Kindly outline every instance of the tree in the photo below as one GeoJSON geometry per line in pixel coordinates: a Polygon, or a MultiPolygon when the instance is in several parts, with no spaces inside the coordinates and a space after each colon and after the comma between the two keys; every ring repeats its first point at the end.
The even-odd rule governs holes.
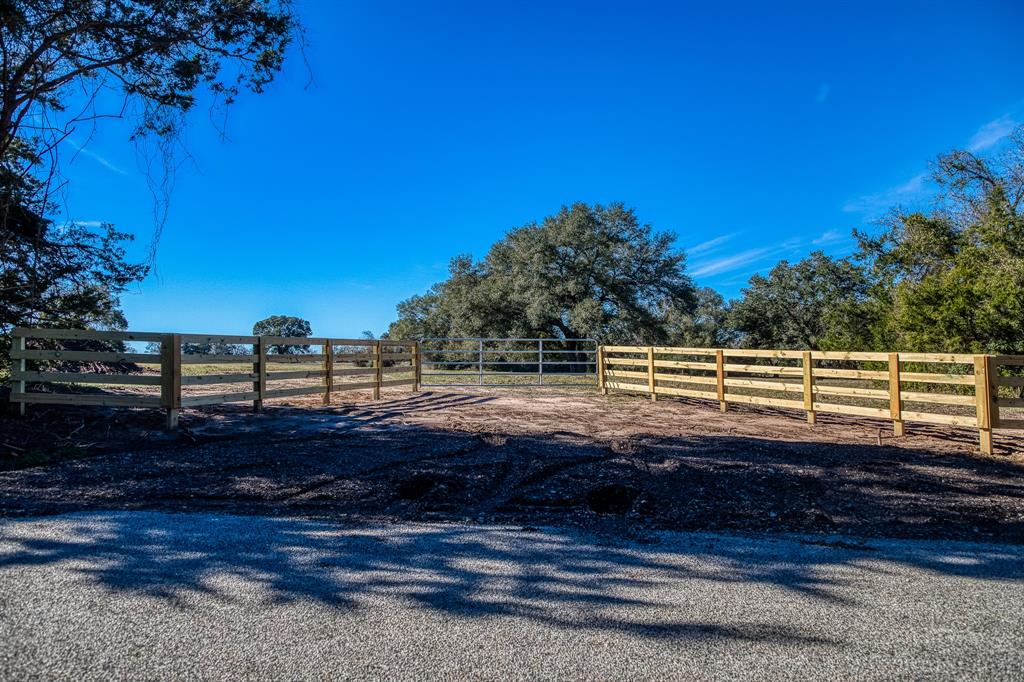
{"type": "MultiPolygon", "coordinates": [[[[303,319],[292,316],[274,315],[255,323],[251,334],[256,335],[286,337],[309,337],[313,333],[310,323],[303,319]]],[[[268,348],[268,352],[279,354],[309,353],[310,345],[271,344],[268,348]]]]}
{"type": "Polygon", "coordinates": [[[59,145],[81,126],[92,127],[105,118],[135,114],[134,139],[155,139],[168,169],[172,143],[195,99],[195,90],[204,85],[221,105],[229,104],[243,87],[259,93],[280,67],[286,45],[298,29],[288,0],[1,0],[0,5],[0,293],[0,332],[6,344],[6,334],[13,325],[40,325],[123,327],[117,298],[129,284],[146,276],[146,266],[126,262],[124,245],[132,236],[107,225],[95,230],[69,220],[56,220],[59,210],[54,200],[65,185],[59,166],[59,145]],[[102,108],[114,98],[119,100],[110,111],[102,108]]]}
{"type": "Polygon", "coordinates": [[[633,210],[616,203],[607,207],[577,203],[540,222],[514,229],[492,247],[481,263],[465,255],[451,260],[449,278],[424,294],[398,304],[399,319],[388,332],[391,337],[426,336],[532,336],[551,338],[597,338],[605,342],[661,341],[666,337],[661,315],[670,307],[689,311],[694,303],[694,287],[684,271],[684,253],[674,250],[674,235],[654,232],[650,225],[640,224],[633,210]]]}
{"type": "Polygon", "coordinates": [[[691,309],[671,307],[666,311],[664,318],[665,331],[668,344],[676,346],[703,348],[719,348],[732,346],[736,340],[736,334],[731,325],[730,308],[721,295],[713,289],[706,287],[697,289],[695,306],[691,309]]]}
{"type": "Polygon", "coordinates": [[[988,159],[960,149],[940,156],[933,166],[934,178],[943,190],[943,206],[932,214],[892,212],[884,221],[882,231],[875,236],[857,232],[859,247],[856,257],[871,278],[871,299],[875,308],[872,334],[878,345],[905,350],[1016,354],[1024,351],[1024,131],[1020,127],[1011,136],[1004,150],[988,159]]]}
{"type": "Polygon", "coordinates": [[[767,276],[753,275],[739,300],[733,303],[731,312],[732,322],[744,347],[788,349],[815,349],[831,347],[845,347],[861,343],[849,334],[859,326],[854,320],[861,311],[860,305],[866,297],[868,284],[859,268],[846,260],[835,260],[818,250],[794,265],[782,260],[767,276]]]}

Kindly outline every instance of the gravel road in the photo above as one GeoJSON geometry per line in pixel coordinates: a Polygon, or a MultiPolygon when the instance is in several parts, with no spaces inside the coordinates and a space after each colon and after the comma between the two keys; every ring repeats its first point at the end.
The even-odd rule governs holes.
{"type": "Polygon", "coordinates": [[[0,523],[0,679],[274,678],[595,679],[975,678],[1019,680],[1024,672],[1024,547],[956,543],[655,533],[627,540],[586,536],[550,528],[412,524],[353,526],[288,518],[142,512],[90,512],[0,523]]]}

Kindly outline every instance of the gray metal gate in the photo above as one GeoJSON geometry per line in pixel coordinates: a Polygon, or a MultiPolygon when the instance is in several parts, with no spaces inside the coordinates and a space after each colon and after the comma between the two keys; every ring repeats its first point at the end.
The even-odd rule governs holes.
{"type": "Polygon", "coordinates": [[[595,339],[529,338],[425,338],[420,341],[421,386],[458,386],[595,388],[597,382],[596,370],[598,345],[595,339]]]}

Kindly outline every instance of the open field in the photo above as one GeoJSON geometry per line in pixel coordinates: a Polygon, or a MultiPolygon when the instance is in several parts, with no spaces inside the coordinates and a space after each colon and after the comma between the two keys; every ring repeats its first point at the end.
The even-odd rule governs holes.
{"type": "Polygon", "coordinates": [[[823,415],[812,428],[796,413],[737,406],[723,415],[703,402],[570,392],[427,391],[417,395],[391,388],[378,403],[354,390],[335,406],[322,408],[316,395],[268,401],[265,414],[253,416],[245,405],[183,410],[181,434],[165,434],[157,411],[111,411],[104,408],[33,408],[27,420],[4,420],[7,472],[0,474],[0,506],[7,517],[115,509],[294,514],[326,518],[571,525],[626,534],[651,530],[786,531],[824,535],[956,539],[1024,543],[1024,443],[1010,435],[999,440],[1000,456],[976,455],[974,431],[915,425],[904,438],[892,438],[891,423],[823,415]]]}

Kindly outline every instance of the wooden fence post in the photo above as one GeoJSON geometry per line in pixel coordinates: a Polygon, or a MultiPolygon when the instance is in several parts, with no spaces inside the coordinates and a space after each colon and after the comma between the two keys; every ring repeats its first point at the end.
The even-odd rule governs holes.
{"type": "Polygon", "coordinates": [[[325,385],[325,392],[323,400],[323,405],[330,405],[333,388],[334,354],[334,347],[330,339],[327,338],[323,347],[324,357],[325,385]]]}
{"type": "Polygon", "coordinates": [[[373,390],[373,400],[380,400],[380,396],[382,377],[381,340],[374,341],[372,352],[373,352],[373,362],[376,369],[375,378],[375,384],[373,390]]]}
{"type": "Polygon", "coordinates": [[[989,455],[993,454],[992,430],[993,424],[993,417],[992,408],[994,402],[998,410],[998,405],[993,398],[992,364],[990,355],[975,355],[974,359],[975,393],[977,424],[979,431],[979,440],[981,453],[989,455]]]}
{"type": "Polygon", "coordinates": [[[655,380],[654,349],[653,347],[647,347],[648,388],[650,393],[650,397],[652,401],[656,401],[657,399],[655,380]]]}
{"type": "Polygon", "coordinates": [[[607,388],[605,384],[605,368],[604,347],[598,344],[597,349],[596,361],[597,375],[597,384],[600,394],[607,395],[607,388]]]}
{"type": "Polygon", "coordinates": [[[253,346],[253,353],[255,357],[253,365],[253,371],[257,376],[252,389],[257,393],[257,397],[253,402],[253,410],[256,414],[262,411],[266,390],[266,347],[264,336],[258,336],[257,341],[253,346]]]}
{"type": "MultiPolygon", "coordinates": [[[[22,335],[15,336],[14,349],[21,351],[26,350],[26,337],[22,335]]],[[[26,393],[26,381],[22,379],[15,382],[13,386],[15,392],[22,394],[26,393]]],[[[23,376],[27,369],[27,361],[23,358],[19,358],[16,364],[16,368],[23,376]]],[[[25,416],[27,404],[24,398],[19,404],[19,416],[25,416]]]]}
{"type": "Polygon", "coordinates": [[[810,351],[804,351],[802,355],[803,383],[803,399],[807,422],[810,426],[816,424],[816,414],[814,410],[813,377],[813,359],[810,351]]]}
{"type": "Polygon", "coordinates": [[[725,388],[724,351],[721,349],[716,349],[716,384],[717,396],[721,412],[727,412],[727,404],[725,396],[725,388]]]}
{"type": "Polygon", "coordinates": [[[418,339],[414,344],[414,391],[418,392],[421,391],[422,375],[422,352],[421,343],[418,339]]]}
{"type": "Polygon", "coordinates": [[[166,409],[167,417],[166,426],[168,430],[173,430],[178,427],[181,402],[181,376],[181,334],[167,334],[162,337],[161,344],[161,404],[166,409]]]}
{"type": "Polygon", "coordinates": [[[899,357],[899,353],[889,353],[888,358],[890,413],[893,423],[894,436],[901,437],[905,435],[905,426],[902,416],[902,407],[901,384],[899,357]]]}

